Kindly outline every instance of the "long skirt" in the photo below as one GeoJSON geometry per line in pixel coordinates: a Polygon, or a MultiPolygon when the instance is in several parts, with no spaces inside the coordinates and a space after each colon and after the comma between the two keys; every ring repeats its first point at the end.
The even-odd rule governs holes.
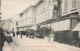
{"type": "Polygon", "coordinates": [[[6,36],[6,42],[11,43],[12,43],[12,37],[10,36],[6,36]]]}

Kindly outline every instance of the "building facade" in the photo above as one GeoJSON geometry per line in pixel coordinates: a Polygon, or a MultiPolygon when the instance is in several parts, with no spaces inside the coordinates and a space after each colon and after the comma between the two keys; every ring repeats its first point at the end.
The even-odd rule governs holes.
{"type": "Polygon", "coordinates": [[[50,30],[50,33],[53,32],[55,33],[55,38],[54,36],[55,40],[56,41],[70,43],[73,41],[78,39],[79,32],[77,31],[73,31],[74,28],[78,25],[80,21],[79,16],[80,18],[80,8],[79,7],[80,3],[79,5],[80,1],[78,0],[41,0],[37,3],[36,8],[36,23],[40,28],[40,29],[44,31],[41,31],[45,37],[47,33],[47,35],[49,35],[48,31],[50,30]]]}
{"type": "Polygon", "coordinates": [[[53,24],[52,22],[53,27],[52,27],[55,32],[55,41],[64,42],[68,43],[72,43],[72,41],[77,40],[78,40],[78,35],[79,35],[78,31],[73,31],[73,30],[77,25],[77,23],[78,25],[80,21],[79,17],[80,17],[79,13],[80,14],[79,10],[80,10],[79,6],[80,4],[79,5],[80,1],[78,0],[61,0],[61,13],[62,13],[60,17],[59,15],[59,19],[57,16],[56,21],[55,20],[53,24]]]}
{"type": "Polygon", "coordinates": [[[29,7],[23,11],[23,12],[19,14],[19,18],[20,18],[18,22],[18,27],[17,25],[18,31],[26,31],[28,29],[30,29],[28,28],[35,24],[36,20],[35,22],[36,16],[35,17],[36,12],[35,14],[36,10],[35,6],[31,6],[29,7]]]}
{"type": "Polygon", "coordinates": [[[36,24],[46,21],[49,17],[48,16],[48,12],[49,0],[40,0],[36,5],[36,24]]]}
{"type": "Polygon", "coordinates": [[[46,37],[51,33],[51,27],[49,26],[51,26],[50,22],[47,21],[53,18],[53,13],[54,3],[53,5],[54,1],[52,0],[40,0],[36,5],[36,24],[38,28],[36,31],[37,31],[37,34],[42,34],[43,37],[47,36],[46,37]]]}
{"type": "Polygon", "coordinates": [[[24,31],[31,27],[31,25],[36,25],[37,27],[36,34],[41,34],[41,36],[46,37],[44,36],[48,37],[50,33],[54,33],[55,37],[54,36],[55,41],[63,42],[67,43],[71,43],[73,41],[78,39],[79,31],[73,31],[75,27],[79,24],[80,20],[80,9],[79,4],[80,6],[80,1],[78,0],[39,0],[38,3],[37,3],[33,6],[31,6],[26,9],[21,13],[19,14],[20,16],[20,21],[19,19],[18,24],[17,28],[18,26],[18,31],[24,31]]]}

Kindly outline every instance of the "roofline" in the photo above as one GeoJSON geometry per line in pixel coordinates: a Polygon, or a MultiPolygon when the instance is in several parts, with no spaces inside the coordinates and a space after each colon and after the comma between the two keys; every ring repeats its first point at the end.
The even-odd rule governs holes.
{"type": "Polygon", "coordinates": [[[38,6],[38,5],[44,1],[45,0],[40,0],[36,3],[38,4],[32,5],[22,11],[19,15],[23,14],[24,11],[29,9],[29,8],[38,6]]]}

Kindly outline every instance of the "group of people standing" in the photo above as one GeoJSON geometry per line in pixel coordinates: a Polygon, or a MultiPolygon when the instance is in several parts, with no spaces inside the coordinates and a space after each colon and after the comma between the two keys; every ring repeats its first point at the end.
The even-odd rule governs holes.
{"type": "Polygon", "coordinates": [[[15,35],[11,32],[5,31],[1,28],[0,29],[0,51],[4,51],[2,50],[5,42],[9,43],[8,44],[12,43],[13,39],[12,41],[12,36],[13,36],[15,35]]]}

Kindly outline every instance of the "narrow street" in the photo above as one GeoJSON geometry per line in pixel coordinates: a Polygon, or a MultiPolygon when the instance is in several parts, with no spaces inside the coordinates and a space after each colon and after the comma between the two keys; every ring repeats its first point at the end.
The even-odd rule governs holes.
{"type": "Polygon", "coordinates": [[[80,51],[80,0],[0,0],[0,51],[80,51]],[[27,36],[29,37],[26,37],[27,36]]]}
{"type": "Polygon", "coordinates": [[[15,36],[17,37],[13,37],[13,43],[9,44],[8,45],[5,41],[5,44],[3,48],[3,51],[80,51],[80,48],[68,45],[55,42],[52,43],[47,41],[48,40],[43,39],[39,39],[37,38],[33,39],[23,36],[22,40],[20,37],[21,36],[15,36]]]}

